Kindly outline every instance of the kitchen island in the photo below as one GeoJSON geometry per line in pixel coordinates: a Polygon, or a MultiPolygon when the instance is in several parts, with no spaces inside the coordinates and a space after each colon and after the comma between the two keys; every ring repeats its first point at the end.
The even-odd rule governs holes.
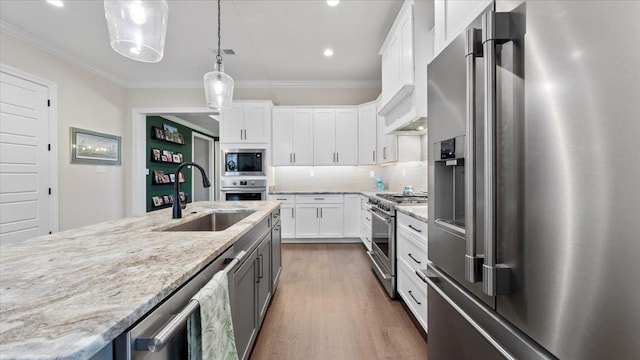
{"type": "Polygon", "coordinates": [[[89,358],[97,353],[242,237],[279,207],[279,202],[270,201],[244,202],[199,202],[188,205],[181,219],[171,219],[171,208],[139,216],[112,221],[35,238],[0,249],[0,359],[80,359],[89,358]],[[255,210],[256,211],[223,231],[206,231],[178,232],[164,230],[216,212],[233,209],[255,210]]]}

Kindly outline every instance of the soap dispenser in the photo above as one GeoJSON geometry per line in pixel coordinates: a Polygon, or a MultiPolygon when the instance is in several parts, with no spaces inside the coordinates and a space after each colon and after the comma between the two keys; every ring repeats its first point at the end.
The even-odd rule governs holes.
{"type": "Polygon", "coordinates": [[[383,191],[385,190],[385,186],[383,180],[385,180],[381,177],[377,177],[376,179],[377,185],[377,191],[383,191]]]}

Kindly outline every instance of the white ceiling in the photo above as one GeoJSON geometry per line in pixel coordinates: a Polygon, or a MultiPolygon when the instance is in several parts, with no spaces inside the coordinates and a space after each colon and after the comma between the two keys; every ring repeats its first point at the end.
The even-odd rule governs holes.
{"type": "MultiPolygon", "coordinates": [[[[226,55],[224,59],[225,69],[236,81],[238,86],[264,86],[270,83],[347,84],[363,86],[379,84],[381,71],[378,51],[402,4],[402,0],[343,0],[337,7],[328,7],[325,0],[224,0],[222,4],[222,47],[234,49],[237,55],[226,55]],[[335,55],[329,59],[321,55],[326,47],[333,48],[335,55]]],[[[216,1],[169,0],[169,20],[163,61],[153,64],[136,62],[117,54],[110,48],[102,1],[66,0],[63,8],[51,6],[43,0],[0,0],[0,15],[2,30],[45,47],[122,85],[130,87],[177,86],[201,86],[202,76],[213,68],[217,23],[216,1]]]]}

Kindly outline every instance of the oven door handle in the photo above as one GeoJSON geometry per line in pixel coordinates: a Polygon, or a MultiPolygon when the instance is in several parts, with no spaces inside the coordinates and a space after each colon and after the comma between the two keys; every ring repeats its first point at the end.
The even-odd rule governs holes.
{"type": "Polygon", "coordinates": [[[372,262],[379,272],[385,281],[391,279],[391,276],[383,271],[382,270],[375,260],[371,251],[367,251],[367,253],[370,258],[372,262]]]}
{"type": "Polygon", "coordinates": [[[373,216],[374,216],[386,223],[389,224],[391,223],[391,218],[385,217],[381,215],[372,208],[373,209],[369,209],[369,213],[370,211],[373,216]]]}

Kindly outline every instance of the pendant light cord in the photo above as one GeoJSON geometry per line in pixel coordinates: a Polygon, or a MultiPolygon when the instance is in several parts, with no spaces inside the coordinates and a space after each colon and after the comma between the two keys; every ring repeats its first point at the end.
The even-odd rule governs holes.
{"type": "Polygon", "coordinates": [[[218,46],[216,59],[218,64],[222,64],[221,47],[221,0],[218,0],[218,46]]]}

